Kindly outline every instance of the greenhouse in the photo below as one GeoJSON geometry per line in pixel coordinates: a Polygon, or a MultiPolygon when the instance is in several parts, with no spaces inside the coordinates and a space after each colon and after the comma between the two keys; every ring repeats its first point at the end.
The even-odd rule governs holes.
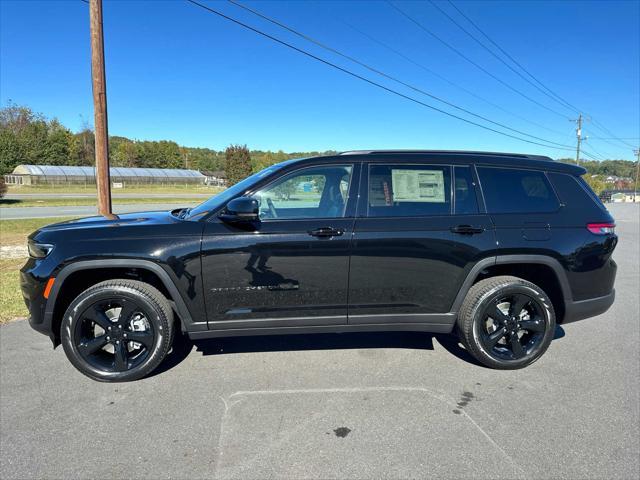
{"type": "MultiPolygon", "coordinates": [[[[87,166],[62,166],[40,165],[18,165],[11,174],[5,176],[6,184],[21,185],[81,184],[85,185],[95,184],[95,168],[87,166]]],[[[142,168],[110,167],[110,177],[113,184],[127,185],[148,184],[164,184],[168,185],[187,184],[205,184],[206,176],[195,170],[177,169],[142,168]]]]}

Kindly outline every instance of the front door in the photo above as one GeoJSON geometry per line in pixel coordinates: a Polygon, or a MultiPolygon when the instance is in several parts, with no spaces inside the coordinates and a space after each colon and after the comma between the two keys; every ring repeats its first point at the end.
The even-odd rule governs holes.
{"type": "Polygon", "coordinates": [[[288,173],[255,192],[246,192],[258,199],[260,206],[260,222],[252,229],[245,229],[227,224],[214,217],[205,227],[202,249],[202,269],[209,329],[314,326],[345,324],[347,316],[347,294],[350,244],[354,219],[357,182],[353,181],[357,170],[352,164],[305,167],[288,173]]]}
{"type": "Polygon", "coordinates": [[[455,317],[448,313],[467,274],[477,261],[495,251],[495,234],[490,218],[479,210],[479,199],[472,167],[467,165],[458,166],[418,164],[371,163],[363,172],[362,189],[365,193],[354,229],[350,275],[349,324],[387,323],[451,323],[455,317]]]}

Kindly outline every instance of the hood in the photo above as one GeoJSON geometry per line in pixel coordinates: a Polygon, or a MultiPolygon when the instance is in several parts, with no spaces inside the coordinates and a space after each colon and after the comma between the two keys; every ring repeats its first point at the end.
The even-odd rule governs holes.
{"type": "Polygon", "coordinates": [[[157,225],[178,223],[183,221],[169,211],[149,211],[114,215],[110,218],[103,216],[95,216],[77,219],[53,224],[42,227],[37,231],[31,234],[29,238],[34,238],[36,235],[77,230],[108,228],[131,227],[138,225],[157,225]]]}

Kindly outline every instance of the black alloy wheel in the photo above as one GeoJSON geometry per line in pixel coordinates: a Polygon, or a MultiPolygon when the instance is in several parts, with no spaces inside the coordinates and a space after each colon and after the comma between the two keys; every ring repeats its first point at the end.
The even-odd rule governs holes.
{"type": "Polygon", "coordinates": [[[484,365],[495,369],[514,369],[526,367],[541,357],[550,345],[555,331],[555,314],[552,302],[542,289],[531,282],[512,276],[498,276],[482,280],[473,285],[469,291],[458,313],[457,328],[461,342],[473,357],[484,365]]]}
{"type": "Polygon", "coordinates": [[[104,301],[96,302],[84,310],[76,323],[74,336],[77,349],[84,360],[95,368],[109,372],[124,372],[140,365],[149,355],[155,340],[155,336],[152,324],[147,319],[152,315],[133,301],[123,297],[118,297],[104,301]]]}
{"type": "Polygon", "coordinates": [[[485,307],[480,324],[481,340],[486,350],[496,357],[507,360],[518,360],[528,355],[532,355],[541,347],[547,328],[547,324],[544,319],[543,306],[532,296],[522,293],[515,293],[505,296],[500,296],[485,307]]]}
{"type": "Polygon", "coordinates": [[[170,349],[173,338],[173,313],[167,299],[153,286],[139,281],[115,279],[99,283],[82,292],[69,306],[62,320],[60,336],[65,353],[73,365],[84,374],[96,380],[105,381],[126,381],[139,379],[147,375],[161,363],[170,349]]]}

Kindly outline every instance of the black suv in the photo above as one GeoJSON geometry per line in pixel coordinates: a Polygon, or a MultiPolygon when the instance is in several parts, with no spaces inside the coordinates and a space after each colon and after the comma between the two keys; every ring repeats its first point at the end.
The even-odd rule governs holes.
{"type": "Polygon", "coordinates": [[[584,168],[530,155],[465,152],[407,151],[361,151],[283,162],[257,173],[192,209],[87,218],[44,227],[29,237],[30,258],[21,273],[23,295],[30,311],[32,327],[48,335],[56,346],[61,343],[72,365],[93,379],[107,381],[133,380],[147,375],[164,360],[178,327],[192,339],[245,335],[402,330],[441,333],[457,332],[463,345],[481,363],[492,368],[513,369],[528,366],[544,353],[553,338],[556,325],[604,313],[614,301],[615,262],[611,259],[617,240],[613,218],[583,180],[584,168]]]}

